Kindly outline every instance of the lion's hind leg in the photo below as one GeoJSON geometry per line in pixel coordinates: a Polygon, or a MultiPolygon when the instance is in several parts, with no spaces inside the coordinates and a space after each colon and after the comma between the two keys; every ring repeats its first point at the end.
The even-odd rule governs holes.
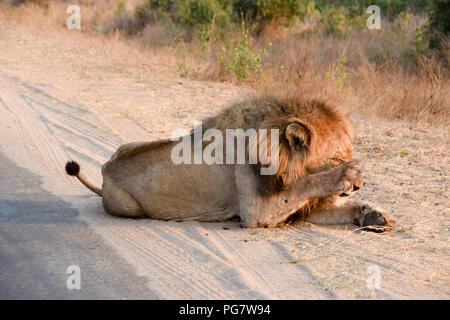
{"type": "Polygon", "coordinates": [[[106,211],[110,214],[116,216],[138,218],[143,217],[147,217],[144,211],[140,205],[129,193],[124,190],[110,179],[104,177],[105,181],[103,185],[102,192],[102,196],[103,206],[106,211]]]}

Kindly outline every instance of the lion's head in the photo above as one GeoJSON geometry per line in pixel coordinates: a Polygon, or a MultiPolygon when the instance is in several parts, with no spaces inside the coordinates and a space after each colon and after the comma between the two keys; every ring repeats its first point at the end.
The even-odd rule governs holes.
{"type": "MultiPolygon", "coordinates": [[[[218,115],[207,120],[202,129],[216,128],[223,131],[227,129],[279,129],[279,163],[278,172],[273,175],[261,175],[261,192],[265,194],[272,194],[280,191],[306,173],[319,172],[339,165],[344,162],[352,160],[352,141],[354,136],[352,123],[341,110],[324,102],[316,100],[304,100],[296,96],[275,97],[263,96],[265,97],[254,98],[233,104],[218,115]]],[[[258,163],[254,167],[257,174],[262,165],[258,163]]]]}

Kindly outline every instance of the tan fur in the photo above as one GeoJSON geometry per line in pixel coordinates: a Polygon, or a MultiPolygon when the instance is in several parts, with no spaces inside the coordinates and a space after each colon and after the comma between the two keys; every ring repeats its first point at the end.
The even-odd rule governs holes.
{"type": "MultiPolygon", "coordinates": [[[[174,220],[221,221],[240,216],[243,227],[272,227],[296,213],[305,218],[330,205],[330,199],[338,199],[340,195],[346,195],[363,184],[359,162],[352,160],[353,126],[342,111],[321,101],[305,101],[298,97],[288,96],[279,98],[263,96],[233,104],[216,116],[203,122],[203,132],[211,128],[221,130],[225,138],[225,129],[279,129],[279,170],[274,176],[260,176],[261,162],[255,165],[243,164],[190,164],[175,165],[171,160],[172,147],[178,143],[168,139],[152,142],[139,142],[123,145],[102,168],[103,180],[102,194],[104,207],[107,212],[119,216],[143,217],[147,216],[157,219],[174,220]]],[[[339,219],[319,219],[321,224],[325,222],[340,223],[339,219]]],[[[355,209],[354,217],[360,219],[364,214],[355,209]]],[[[251,146],[247,145],[247,153],[251,146]]]]}

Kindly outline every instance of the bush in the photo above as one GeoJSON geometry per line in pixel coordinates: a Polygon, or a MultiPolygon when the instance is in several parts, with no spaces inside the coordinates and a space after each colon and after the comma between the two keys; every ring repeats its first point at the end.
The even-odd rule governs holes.
{"type": "Polygon", "coordinates": [[[170,17],[174,23],[186,28],[193,29],[201,29],[215,21],[215,23],[221,27],[226,27],[230,22],[230,13],[228,1],[214,0],[149,0],[146,6],[151,10],[156,10],[162,12],[170,17]]]}
{"type": "Polygon", "coordinates": [[[251,23],[255,23],[260,27],[266,26],[273,21],[282,24],[288,24],[291,22],[297,17],[303,18],[307,12],[315,8],[315,2],[311,0],[235,0],[233,3],[234,16],[239,18],[241,14],[251,23]]]}
{"type": "Polygon", "coordinates": [[[420,58],[426,55],[428,51],[428,46],[424,38],[422,33],[416,30],[414,38],[405,49],[404,49],[400,58],[400,61],[404,69],[408,68],[413,69],[418,65],[420,58]]]}
{"type": "Polygon", "coordinates": [[[432,1],[428,7],[429,21],[428,33],[429,35],[429,44],[430,48],[435,49],[440,49],[442,45],[442,41],[444,37],[449,37],[450,31],[450,3],[446,0],[436,0],[432,1]]]}
{"type": "Polygon", "coordinates": [[[344,31],[344,27],[347,25],[348,21],[347,14],[347,10],[343,7],[337,8],[333,7],[326,11],[322,16],[321,20],[324,25],[326,31],[331,34],[342,35],[344,31]]]}
{"type": "Polygon", "coordinates": [[[264,52],[259,52],[252,50],[252,43],[245,25],[244,21],[242,21],[241,28],[241,38],[237,41],[231,40],[229,45],[222,47],[221,61],[224,66],[225,72],[232,77],[236,78],[240,81],[244,81],[251,77],[251,76],[262,72],[262,55],[264,52]]]}
{"type": "Polygon", "coordinates": [[[321,10],[331,7],[342,7],[346,8],[351,16],[361,15],[365,13],[366,8],[371,5],[376,5],[380,7],[382,14],[388,17],[393,18],[400,14],[400,13],[408,10],[415,12],[423,11],[432,0],[363,0],[316,0],[316,6],[321,10]]]}
{"type": "Polygon", "coordinates": [[[184,1],[178,1],[177,6],[178,9],[175,16],[177,22],[186,27],[193,28],[201,27],[212,23],[213,19],[218,26],[223,28],[230,23],[230,16],[226,9],[226,7],[221,5],[218,0],[186,0],[184,1]]]}

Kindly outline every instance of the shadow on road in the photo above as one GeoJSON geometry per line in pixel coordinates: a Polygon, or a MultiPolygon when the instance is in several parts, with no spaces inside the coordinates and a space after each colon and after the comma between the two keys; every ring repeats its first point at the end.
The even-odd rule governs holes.
{"type": "Polygon", "coordinates": [[[149,287],[146,278],[137,276],[131,266],[103,241],[86,223],[79,219],[77,210],[68,203],[53,195],[42,188],[40,177],[17,166],[0,153],[0,227],[0,299],[153,299],[158,297],[149,287]],[[81,289],[67,289],[66,282],[71,274],[65,273],[70,265],[79,265],[81,272],[81,289]]]}

